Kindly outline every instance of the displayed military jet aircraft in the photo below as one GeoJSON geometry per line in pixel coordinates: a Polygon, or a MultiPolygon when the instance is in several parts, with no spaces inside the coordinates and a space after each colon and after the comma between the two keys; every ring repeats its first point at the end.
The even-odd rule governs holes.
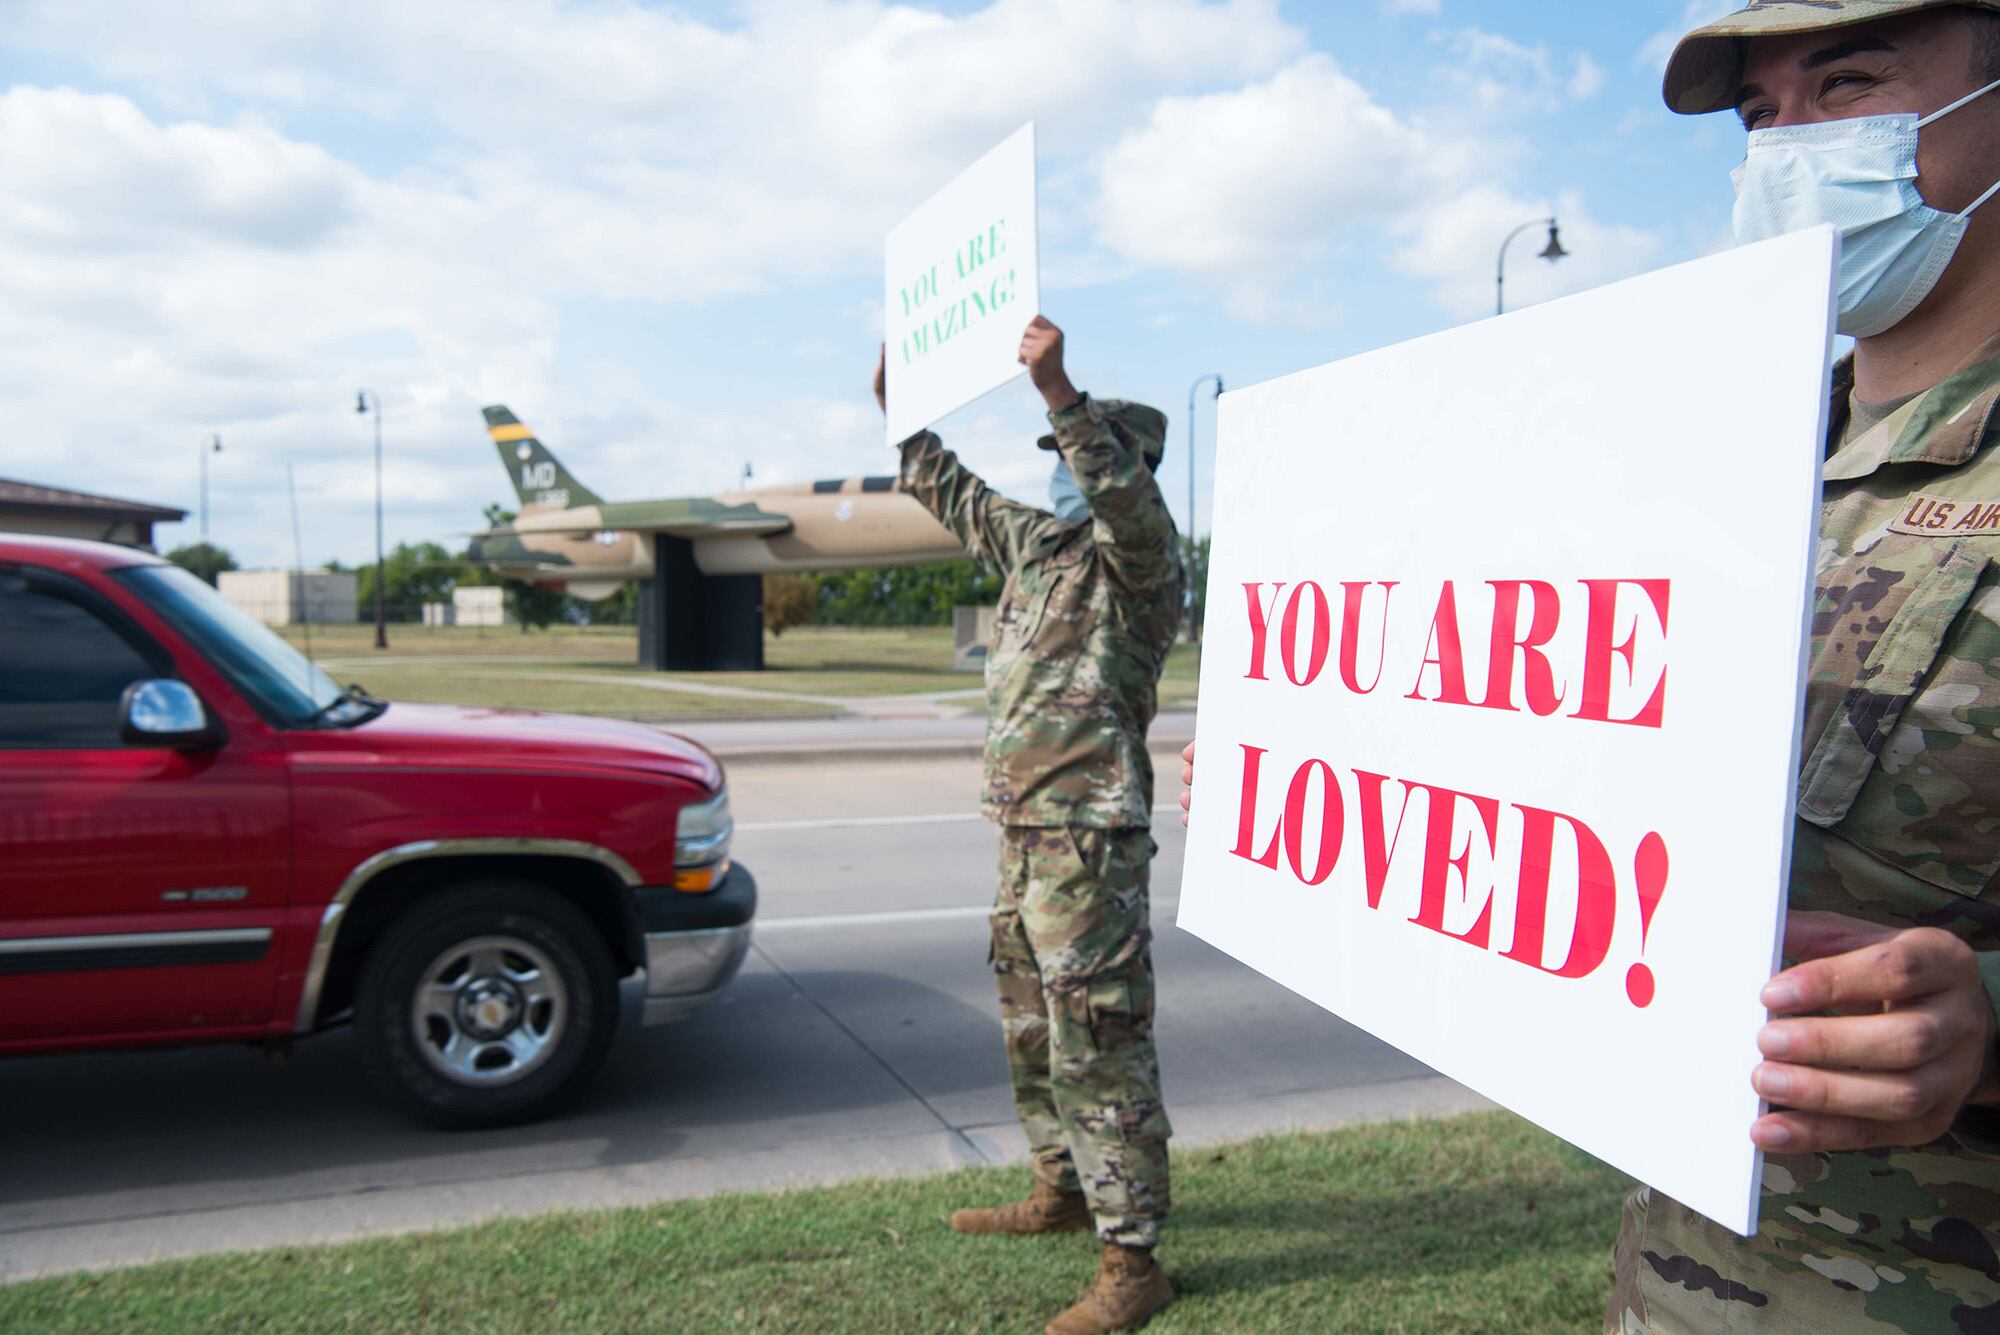
{"type": "Polygon", "coordinates": [[[723,492],[709,496],[608,503],[578,481],[506,406],[484,408],[486,425],[516,490],[521,508],[515,522],[474,536],[468,556],[504,576],[551,587],[591,600],[609,596],[627,581],[655,576],[661,538],[687,540],[701,575],[724,576],[793,571],[821,572],[912,564],[963,556],[963,547],[892,476],[845,479],[723,492]]]}

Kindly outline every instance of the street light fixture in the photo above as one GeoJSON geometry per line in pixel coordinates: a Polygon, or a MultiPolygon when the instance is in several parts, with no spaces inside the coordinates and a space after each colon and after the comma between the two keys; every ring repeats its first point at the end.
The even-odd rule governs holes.
{"type": "Polygon", "coordinates": [[[1185,612],[1190,638],[1198,643],[1201,635],[1194,619],[1196,592],[1193,581],[1197,551],[1196,534],[1196,431],[1195,417],[1197,394],[1203,384],[1212,381],[1214,385],[1213,397],[1217,399],[1225,389],[1221,374],[1211,373],[1197,378],[1190,386],[1188,401],[1188,528],[1186,538],[1186,560],[1187,586],[1185,594],[1185,612]]]}
{"type": "Polygon", "coordinates": [[[209,544],[208,457],[210,453],[219,453],[223,448],[218,434],[212,434],[210,439],[203,444],[198,453],[200,466],[200,542],[205,547],[209,544]]]}
{"type": "Polygon", "coordinates": [[[1557,221],[1553,216],[1528,221],[1510,232],[1500,249],[1496,273],[1496,315],[1504,313],[1504,268],[1507,250],[1513,240],[1530,229],[1545,225],[1548,229],[1548,240],[1544,250],[1539,253],[1539,257],[1552,263],[1567,257],[1571,253],[1564,249],[1560,241],[1557,221]]]}
{"type": "Polygon", "coordinates": [[[357,392],[355,411],[359,415],[374,412],[375,539],[376,554],[373,604],[375,628],[375,648],[387,649],[384,597],[381,410],[378,395],[364,389],[357,392]]]}

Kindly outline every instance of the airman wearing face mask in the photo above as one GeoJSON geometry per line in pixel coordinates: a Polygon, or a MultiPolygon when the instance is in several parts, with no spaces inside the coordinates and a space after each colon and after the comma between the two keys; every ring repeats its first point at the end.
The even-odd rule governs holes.
{"type": "MultiPolygon", "coordinates": [[[[1834,375],[1785,954],[1788,965],[1761,998],[1771,1012],[1753,1081],[1770,1110],[1746,1130],[1766,1154],[1758,1233],[1747,1241],[1647,1189],[1629,1200],[1606,1327],[1628,1331],[2000,1329],[2000,1074],[1994,1005],[2000,996],[2000,444],[2000,207],[1988,206],[2000,181],[2000,0],[1761,0],[1684,38],[1666,71],[1665,96],[1673,110],[1694,114],[1733,108],[1750,131],[1733,216],[1744,243],[1825,222],[1841,231],[1838,327],[1858,341],[1834,375]]],[[[1672,1074],[1657,1064],[1631,1077],[1630,1098],[1672,1074]]],[[[1755,329],[1717,331],[1757,357],[1755,329]]]]}
{"type": "MultiPolygon", "coordinates": [[[[1765,1154],[1757,1234],[1746,1240],[1647,1188],[1627,1200],[1605,1329],[1624,1332],[2000,1330],[2000,638],[2000,207],[1988,207],[2000,177],[2000,0],[1759,0],[1683,39],[1665,72],[1666,102],[1686,115],[1734,109],[1749,132],[1734,220],[1745,243],[1819,223],[1840,229],[1839,324],[1857,343],[1834,371],[1783,969],[1761,993],[1769,1013],[1752,1082],[1770,1109],[1745,1130],[1765,1154]]],[[[1652,1053],[1608,1074],[1635,1103],[1704,1052],[1652,1053]]],[[[1755,327],[1715,330],[1755,360],[1755,327]]],[[[1718,745],[1715,793],[1728,800],[1727,740],[1718,745]]]]}
{"type": "MultiPolygon", "coordinates": [[[[1153,1043],[1149,908],[1153,774],[1145,736],[1156,711],[1158,680],[1181,621],[1184,583],[1178,537],[1154,475],[1164,453],[1166,418],[1149,406],[1083,395],[1066,376],[1062,331],[1038,315],[1024,333],[1019,355],[1048,408],[1052,431],[1037,443],[1055,456],[1048,511],[1010,501],[975,476],[928,430],[902,443],[902,485],[960,537],[970,554],[1005,574],[986,671],[988,694],[984,811],[1001,826],[999,886],[991,919],[993,963],[1016,1107],[1030,1144],[1034,1182],[1027,1200],[957,1211],[951,1227],[963,1233],[1058,1234],[1094,1228],[1103,1248],[1096,1283],[1047,1327],[1055,1335],[1081,1335],[1136,1327],[1173,1300],[1173,1290],[1152,1253],[1169,1204],[1167,1121],[1153,1043]]],[[[884,398],[884,371],[879,364],[874,388],[884,398]]]]}

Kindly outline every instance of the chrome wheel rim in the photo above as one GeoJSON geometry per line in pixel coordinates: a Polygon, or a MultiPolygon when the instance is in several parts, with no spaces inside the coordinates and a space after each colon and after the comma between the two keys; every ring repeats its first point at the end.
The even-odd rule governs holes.
{"type": "Polygon", "coordinates": [[[489,1088],[517,1082],[545,1064],[559,1046],[570,1020],[568,991],[547,953],[514,935],[485,935],[460,942],[439,953],[419,976],[411,1009],[412,1032],[419,1052],[433,1070],[458,1084],[489,1088]]]}

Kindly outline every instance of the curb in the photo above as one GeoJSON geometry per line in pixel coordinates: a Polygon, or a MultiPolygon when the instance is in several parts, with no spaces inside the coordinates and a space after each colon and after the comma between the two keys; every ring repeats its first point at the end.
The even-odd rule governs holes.
{"type": "MultiPolygon", "coordinates": [[[[811,743],[782,746],[756,745],[709,747],[716,759],[728,766],[752,766],[807,763],[814,760],[827,759],[850,762],[885,762],[944,759],[983,759],[984,740],[952,739],[929,742],[917,740],[876,743],[811,743]]],[[[1193,740],[1192,734],[1148,737],[1149,751],[1169,751],[1176,754],[1193,740]]]]}

